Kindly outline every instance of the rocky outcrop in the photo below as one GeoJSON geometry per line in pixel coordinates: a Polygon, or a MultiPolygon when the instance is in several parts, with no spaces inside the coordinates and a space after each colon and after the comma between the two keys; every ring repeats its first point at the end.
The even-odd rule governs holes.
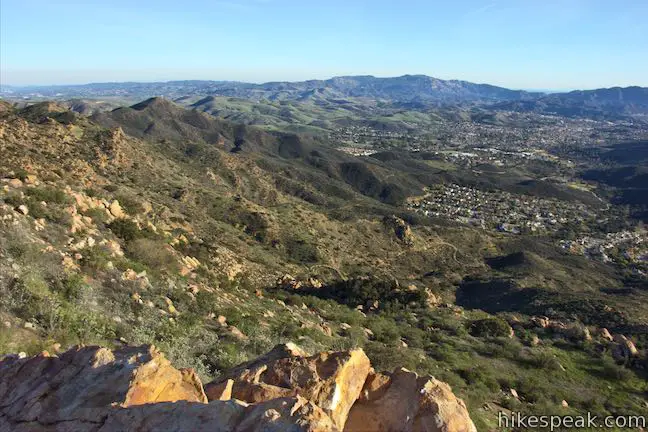
{"type": "Polygon", "coordinates": [[[236,432],[257,432],[286,431],[331,432],[340,430],[333,423],[330,417],[319,407],[314,403],[298,396],[293,398],[280,398],[271,400],[251,406],[245,413],[243,421],[237,427],[236,432]]]}
{"type": "Polygon", "coordinates": [[[207,385],[207,391],[229,380],[233,380],[232,397],[241,400],[252,403],[262,402],[278,397],[300,395],[313,402],[324,410],[339,429],[343,429],[349,410],[359,396],[371,366],[369,360],[361,349],[342,352],[324,352],[311,356],[307,356],[293,344],[278,346],[265,356],[252,362],[240,366],[216,381],[207,385]]]}
{"type": "Polygon", "coordinates": [[[611,334],[607,328],[601,328],[599,331],[599,336],[604,340],[611,342],[613,341],[613,338],[611,334]]]}
{"type": "Polygon", "coordinates": [[[76,347],[58,356],[52,356],[45,352],[33,357],[7,356],[0,361],[0,431],[97,431],[101,432],[135,430],[264,432],[415,431],[471,432],[475,430],[463,402],[454,396],[447,384],[400,369],[391,374],[375,374],[363,350],[325,352],[309,356],[292,343],[278,346],[265,355],[227,371],[220,379],[204,387],[191,369],[175,369],[165,357],[152,346],[128,347],[113,351],[98,347],[76,347]]]}
{"type": "Polygon", "coordinates": [[[638,356],[639,352],[632,340],[623,335],[618,334],[613,337],[613,342],[610,344],[611,346],[612,355],[615,361],[619,362],[623,362],[627,363],[633,358],[638,356]]]}
{"type": "Polygon", "coordinates": [[[31,358],[9,357],[0,362],[0,411],[5,423],[17,425],[27,425],[27,430],[37,430],[40,426],[65,422],[78,423],[78,430],[92,430],[90,426],[102,421],[107,415],[107,409],[113,407],[126,407],[153,403],[183,401],[206,403],[207,399],[200,381],[192,370],[176,370],[166,358],[153,347],[143,346],[135,348],[125,348],[114,352],[105,348],[93,347],[74,348],[64,353],[59,357],[50,355],[46,352],[31,358]]]}
{"type": "Polygon", "coordinates": [[[205,387],[205,392],[207,397],[209,401],[218,400],[228,400],[232,399],[232,390],[234,382],[230,379],[217,383],[211,386],[205,387]]]}
{"type": "Polygon", "coordinates": [[[383,224],[387,227],[393,230],[397,238],[405,245],[410,246],[414,244],[414,237],[412,233],[411,228],[404,220],[393,215],[391,216],[385,216],[383,219],[383,224]]]}
{"type": "Polygon", "coordinates": [[[110,203],[109,207],[109,211],[112,216],[116,218],[124,218],[126,215],[121,206],[118,200],[115,200],[110,203]]]}
{"type": "Polygon", "coordinates": [[[207,400],[200,381],[191,369],[176,370],[165,357],[151,345],[113,351],[105,348],[93,347],[74,348],[57,357],[44,352],[29,359],[7,358],[0,363],[1,384],[0,395],[2,406],[12,405],[13,409],[20,408],[22,415],[36,418],[50,406],[60,406],[62,401],[66,402],[67,408],[91,408],[106,402],[126,407],[132,405],[181,400],[203,402],[207,400]]]}
{"type": "Polygon", "coordinates": [[[95,149],[96,162],[99,167],[104,168],[112,166],[121,166],[129,164],[125,149],[128,146],[126,136],[120,126],[116,128],[110,131],[105,131],[100,137],[99,145],[95,149]]]}
{"type": "Polygon", "coordinates": [[[448,385],[431,377],[420,377],[416,374],[400,367],[391,374],[371,374],[367,380],[360,399],[352,406],[344,432],[393,432],[402,431],[425,432],[477,432],[469,416],[464,402],[456,398],[448,385]]]}

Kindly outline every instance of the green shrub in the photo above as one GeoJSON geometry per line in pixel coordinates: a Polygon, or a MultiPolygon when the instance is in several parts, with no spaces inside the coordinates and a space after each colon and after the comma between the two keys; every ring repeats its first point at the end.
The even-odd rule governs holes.
{"type": "Polygon", "coordinates": [[[36,219],[45,218],[49,219],[49,214],[46,207],[39,202],[35,201],[31,201],[26,204],[29,210],[29,215],[36,219]]]}
{"type": "Polygon", "coordinates": [[[627,381],[631,380],[634,375],[632,371],[624,367],[625,366],[617,365],[610,357],[605,357],[603,360],[603,366],[602,373],[604,377],[610,380],[617,381],[627,381]]]}
{"type": "Polygon", "coordinates": [[[75,337],[79,342],[87,344],[91,343],[100,344],[105,344],[106,341],[115,339],[117,334],[113,323],[104,317],[92,312],[86,312],[71,308],[63,308],[61,312],[62,327],[69,333],[75,337]]]}
{"type": "Polygon", "coordinates": [[[19,278],[12,281],[6,286],[2,286],[0,290],[0,305],[5,309],[10,311],[22,319],[32,321],[39,323],[41,327],[47,331],[53,331],[59,327],[61,302],[54,293],[50,292],[49,285],[42,272],[36,269],[30,269],[19,278]]]}
{"type": "Polygon", "coordinates": [[[146,265],[138,261],[135,261],[124,256],[125,257],[121,257],[115,258],[114,265],[115,268],[121,271],[125,271],[131,269],[137,273],[141,273],[141,272],[150,270],[146,265]]]}
{"type": "Polygon", "coordinates": [[[85,282],[84,278],[81,274],[77,273],[71,273],[58,283],[56,287],[57,291],[59,291],[66,300],[73,302],[75,302],[81,299],[88,288],[88,286],[85,282]]]}
{"type": "Polygon", "coordinates": [[[370,341],[365,344],[364,349],[371,362],[372,366],[378,371],[392,370],[397,367],[403,367],[421,374],[432,373],[435,369],[434,362],[422,354],[420,350],[401,348],[397,348],[393,346],[388,346],[379,342],[374,341],[370,341]]]}
{"type": "Polygon", "coordinates": [[[11,193],[6,195],[3,199],[5,203],[13,207],[16,207],[22,204],[24,200],[21,197],[19,193],[11,193]]]}
{"type": "Polygon", "coordinates": [[[214,311],[218,300],[217,296],[214,292],[210,292],[205,290],[200,290],[196,295],[196,302],[194,307],[194,311],[198,314],[204,316],[214,311]]]}
{"type": "Polygon", "coordinates": [[[90,217],[94,223],[99,224],[103,224],[107,222],[109,216],[105,209],[101,208],[90,208],[84,212],[84,215],[90,217]]]}
{"type": "Polygon", "coordinates": [[[522,350],[519,357],[522,362],[528,364],[533,367],[538,368],[546,369],[556,371],[561,369],[561,365],[558,359],[551,351],[543,350],[535,352],[530,352],[522,350]]]}
{"type": "Polygon", "coordinates": [[[30,283],[24,279],[15,279],[6,284],[1,286],[0,304],[7,310],[24,319],[28,319],[37,315],[39,306],[39,293],[35,293],[30,287],[30,283]]]}
{"type": "Polygon", "coordinates": [[[245,352],[241,349],[240,345],[232,342],[219,341],[218,343],[211,348],[206,356],[208,366],[214,371],[220,371],[228,369],[237,365],[247,360],[245,352]]]}
{"type": "Polygon", "coordinates": [[[467,336],[467,331],[461,320],[458,320],[452,311],[448,309],[436,309],[434,310],[423,310],[417,311],[418,318],[418,322],[417,326],[423,330],[429,332],[435,330],[439,330],[457,336],[467,336]]]}
{"type": "Polygon", "coordinates": [[[414,348],[424,348],[426,344],[426,340],[428,339],[428,334],[422,330],[417,328],[410,325],[402,325],[401,333],[409,347],[414,348]]]}
{"type": "Polygon", "coordinates": [[[0,246],[6,251],[8,255],[20,262],[30,263],[37,262],[43,255],[43,254],[37,244],[31,242],[26,230],[17,227],[15,230],[13,229],[5,234],[4,236],[0,236],[0,246]]]}
{"type": "Polygon", "coordinates": [[[297,238],[293,238],[285,241],[285,248],[287,256],[294,262],[303,263],[315,263],[319,261],[320,257],[316,246],[305,239],[297,238]]]}
{"type": "MultiPolygon", "coordinates": [[[[537,403],[547,400],[548,395],[552,395],[552,391],[545,387],[547,383],[542,376],[535,374],[534,375],[526,376],[518,380],[516,387],[517,393],[530,403],[537,403]]],[[[554,396],[558,397],[555,393],[554,396]]]]}
{"type": "Polygon", "coordinates": [[[90,187],[83,189],[83,191],[87,196],[92,198],[96,198],[101,196],[100,193],[97,189],[90,187]]]}
{"type": "Polygon", "coordinates": [[[505,395],[500,398],[499,403],[501,406],[509,410],[514,411],[519,411],[520,405],[521,407],[521,402],[517,399],[509,395],[505,395]]]}
{"type": "Polygon", "coordinates": [[[257,241],[262,242],[268,241],[268,233],[269,225],[266,214],[252,211],[250,211],[235,204],[229,208],[224,217],[227,222],[234,226],[243,226],[245,233],[254,237],[257,241]]]}
{"type": "Polygon", "coordinates": [[[70,198],[63,190],[52,187],[37,187],[33,188],[26,188],[26,194],[38,202],[43,201],[47,203],[61,204],[65,204],[69,202],[70,198]]]}
{"type": "Polygon", "coordinates": [[[344,337],[339,338],[338,341],[343,341],[339,349],[347,350],[356,348],[364,346],[367,341],[367,337],[363,328],[357,326],[353,326],[349,329],[348,329],[344,337]]]}
{"type": "Polygon", "coordinates": [[[359,326],[364,325],[365,317],[358,310],[340,304],[334,300],[324,299],[311,295],[303,295],[293,294],[283,291],[276,291],[277,298],[282,299],[288,304],[297,305],[305,304],[310,308],[317,310],[319,314],[327,320],[340,323],[344,322],[351,325],[359,326]]]}
{"type": "Polygon", "coordinates": [[[28,178],[27,177],[29,174],[26,170],[22,168],[19,168],[14,170],[14,177],[24,181],[28,178]]]}
{"type": "Polygon", "coordinates": [[[375,339],[380,342],[390,345],[397,345],[400,341],[401,335],[400,328],[393,319],[384,317],[383,316],[373,315],[367,319],[366,325],[374,334],[375,339]]]}
{"type": "Polygon", "coordinates": [[[509,337],[511,329],[507,322],[497,317],[487,318],[474,321],[469,325],[469,332],[472,336],[481,337],[509,337]]]}
{"type": "Polygon", "coordinates": [[[160,344],[160,348],[176,368],[193,368],[203,382],[209,382],[217,375],[218,371],[211,363],[209,355],[202,352],[201,348],[203,345],[212,347],[219,342],[206,336],[204,332],[200,333],[196,331],[184,337],[175,340],[170,343],[164,343],[160,344]],[[200,338],[201,342],[197,347],[196,338],[200,338]]]}
{"type": "Polygon", "coordinates": [[[108,268],[109,262],[111,262],[111,254],[105,247],[99,246],[95,246],[90,248],[86,248],[83,252],[81,261],[81,265],[86,268],[92,270],[104,270],[108,268]]]}
{"type": "Polygon", "coordinates": [[[139,200],[131,195],[125,194],[119,194],[115,197],[119,202],[120,206],[130,215],[136,215],[143,212],[143,207],[139,200]]]}
{"type": "Polygon", "coordinates": [[[480,365],[457,370],[457,372],[468,385],[483,385],[491,391],[500,391],[499,383],[493,375],[491,371],[480,365]]]}
{"type": "Polygon", "coordinates": [[[126,241],[132,241],[143,236],[137,224],[131,220],[125,219],[117,219],[108,225],[109,229],[118,237],[126,241]]]}
{"type": "Polygon", "coordinates": [[[428,347],[426,351],[427,355],[439,361],[450,365],[454,365],[459,364],[461,353],[454,347],[452,339],[444,341],[446,343],[433,344],[428,347]]]}
{"type": "Polygon", "coordinates": [[[72,222],[72,216],[68,212],[63,209],[59,207],[59,208],[49,206],[46,209],[46,213],[44,217],[50,221],[56,223],[63,225],[69,226],[72,222]]]}
{"type": "Polygon", "coordinates": [[[178,270],[179,265],[174,254],[170,251],[165,243],[161,241],[144,238],[139,238],[128,243],[126,247],[126,251],[131,258],[144,264],[150,268],[161,271],[164,270],[174,272],[178,270]]]}
{"type": "MultiPolygon", "coordinates": [[[[304,326],[300,323],[292,320],[287,320],[282,322],[277,322],[271,327],[271,332],[276,335],[282,340],[289,340],[291,341],[309,339],[313,341],[320,342],[324,339],[324,335],[320,330],[304,326]]],[[[251,334],[251,330],[253,331],[256,326],[256,322],[254,327],[247,326],[247,331],[240,328],[245,334],[251,334]]]]}
{"type": "Polygon", "coordinates": [[[129,219],[117,219],[108,225],[108,228],[118,237],[127,242],[129,242],[141,238],[158,238],[158,235],[147,227],[140,229],[137,223],[129,219]]]}

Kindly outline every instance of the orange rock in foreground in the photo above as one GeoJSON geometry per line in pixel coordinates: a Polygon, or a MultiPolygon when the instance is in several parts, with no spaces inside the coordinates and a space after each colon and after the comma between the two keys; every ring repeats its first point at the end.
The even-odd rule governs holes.
{"type": "Polygon", "coordinates": [[[299,395],[313,402],[320,407],[328,414],[339,429],[343,429],[349,410],[359,396],[371,367],[369,359],[361,349],[341,352],[324,352],[306,357],[303,352],[291,345],[279,345],[269,353],[257,360],[238,366],[215,382],[208,384],[207,388],[219,385],[229,379],[234,381],[231,397],[252,403],[257,403],[280,397],[299,395]]]}
{"type": "Polygon", "coordinates": [[[344,432],[476,432],[476,428],[470,418],[464,402],[456,397],[447,384],[430,377],[420,377],[414,373],[400,367],[391,374],[375,374],[368,379],[361,399],[354,404],[349,414],[344,432]]]}
{"type": "Polygon", "coordinates": [[[447,384],[400,369],[391,374],[375,374],[363,350],[325,352],[309,356],[292,344],[280,345],[265,355],[225,372],[220,379],[206,386],[209,402],[199,379],[192,370],[176,370],[165,357],[152,346],[128,347],[113,351],[98,347],[75,347],[57,357],[44,352],[31,358],[8,356],[0,360],[0,432],[56,432],[169,431],[250,432],[322,432],[359,431],[474,432],[475,428],[462,401],[456,398],[447,384]]]}

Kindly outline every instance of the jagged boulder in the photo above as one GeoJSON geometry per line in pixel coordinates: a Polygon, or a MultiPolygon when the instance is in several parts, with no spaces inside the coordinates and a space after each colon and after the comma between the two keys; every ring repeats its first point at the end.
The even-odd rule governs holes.
{"type": "Polygon", "coordinates": [[[582,324],[577,322],[568,323],[564,323],[559,321],[550,321],[548,327],[553,333],[556,336],[577,341],[589,341],[592,339],[591,334],[588,328],[582,324]]]}
{"type": "Polygon", "coordinates": [[[139,431],[246,432],[338,432],[329,417],[316,405],[300,397],[276,399],[252,406],[236,400],[212,402],[208,404],[203,404],[186,402],[153,404],[112,411],[99,431],[120,431],[135,430],[139,431]]]}
{"type": "Polygon", "coordinates": [[[341,352],[324,352],[311,356],[307,356],[293,345],[280,345],[259,359],[239,366],[216,381],[207,385],[207,391],[229,379],[233,379],[232,397],[247,402],[256,403],[278,397],[299,395],[313,402],[327,413],[338,428],[342,429],[352,405],[359,396],[371,367],[369,359],[361,349],[341,352]]]}
{"type": "Polygon", "coordinates": [[[339,430],[328,415],[318,406],[302,397],[298,396],[293,398],[279,398],[250,406],[246,412],[243,421],[236,427],[236,432],[298,432],[302,431],[315,432],[335,432],[339,430]]]}
{"type": "Polygon", "coordinates": [[[611,343],[612,353],[613,358],[618,362],[627,362],[631,359],[638,356],[639,352],[636,347],[632,340],[628,339],[625,335],[615,334],[613,338],[614,343],[611,343]]]}
{"type": "MultiPolygon", "coordinates": [[[[232,387],[230,393],[230,398],[235,398],[239,400],[250,402],[259,402],[271,400],[277,398],[281,398],[294,396],[298,393],[295,389],[266,384],[261,382],[257,383],[245,381],[238,381],[235,383],[230,379],[226,382],[232,382],[232,387]]],[[[206,387],[206,393],[210,401],[219,399],[223,400],[223,396],[218,397],[219,395],[218,389],[222,388],[223,382],[215,384],[210,383],[206,387]]]]}
{"type": "Polygon", "coordinates": [[[475,431],[462,401],[456,398],[447,384],[400,369],[391,374],[375,374],[363,350],[324,352],[309,356],[293,344],[280,345],[262,357],[234,368],[206,387],[207,396],[193,370],[176,370],[165,357],[152,346],[128,347],[113,351],[98,347],[76,347],[56,357],[45,353],[29,358],[24,355],[7,356],[0,360],[0,432],[55,432],[64,431],[87,432],[137,431],[299,432],[382,431],[471,432],[475,431]]]}
{"type": "Polygon", "coordinates": [[[20,408],[28,408],[33,415],[37,409],[43,410],[52,402],[66,401],[66,405],[72,405],[76,408],[99,406],[105,402],[127,406],[158,402],[183,400],[201,402],[207,402],[200,380],[191,369],[176,370],[167,358],[153,346],[145,345],[138,347],[128,347],[116,351],[94,346],[73,348],[57,357],[44,352],[34,357],[22,359],[10,356],[0,361],[0,397],[3,406],[25,402],[20,408]]]}
{"type": "Polygon", "coordinates": [[[367,380],[360,399],[353,406],[349,414],[344,432],[476,432],[476,428],[470,418],[464,402],[456,397],[448,385],[431,377],[420,377],[416,374],[400,367],[391,374],[372,374],[367,380]]]}
{"type": "Polygon", "coordinates": [[[65,421],[71,421],[91,424],[106,416],[106,408],[113,406],[125,407],[158,402],[171,402],[182,400],[205,403],[207,399],[203,391],[201,382],[192,370],[176,370],[165,357],[152,346],[133,347],[114,351],[98,347],[76,347],[64,353],[59,357],[51,356],[45,352],[35,357],[27,358],[9,357],[0,362],[0,413],[9,422],[42,425],[65,421]]]}
{"type": "Polygon", "coordinates": [[[539,328],[544,328],[542,329],[549,327],[549,326],[551,322],[549,318],[544,316],[533,316],[531,319],[531,323],[535,326],[539,328]]]}
{"type": "Polygon", "coordinates": [[[207,397],[209,401],[220,400],[228,400],[232,399],[232,390],[234,382],[230,379],[222,382],[218,384],[207,387],[205,387],[205,392],[207,397]]]}
{"type": "MultiPolygon", "coordinates": [[[[333,432],[338,430],[324,411],[312,402],[300,397],[279,398],[253,405],[234,400],[208,402],[201,383],[192,370],[176,370],[165,357],[152,346],[122,348],[115,351],[98,347],[76,347],[57,357],[45,353],[29,358],[22,356],[7,356],[0,361],[0,431],[123,431],[128,430],[151,431],[208,431],[265,432],[276,431],[333,432]]],[[[224,388],[224,396],[231,389],[224,388]]]]}
{"type": "MultiPolygon", "coordinates": [[[[247,404],[231,401],[219,401],[208,404],[183,401],[172,403],[159,403],[130,407],[126,409],[116,409],[110,410],[105,422],[96,429],[87,429],[101,432],[114,431],[175,431],[234,432],[245,415],[247,404]]],[[[78,429],[69,429],[74,432],[78,429]]]]}
{"type": "Polygon", "coordinates": [[[109,205],[108,209],[111,215],[118,219],[123,218],[126,216],[126,215],[120,204],[118,200],[113,200],[109,205]]]}
{"type": "MultiPolygon", "coordinates": [[[[219,382],[229,378],[246,377],[246,371],[254,371],[262,368],[266,365],[278,360],[286,358],[301,357],[308,356],[303,350],[293,343],[287,343],[275,346],[271,351],[251,361],[239,365],[229,370],[219,378],[219,382]]],[[[226,321],[225,317],[223,317],[223,321],[226,321]]]]}
{"type": "Polygon", "coordinates": [[[599,329],[599,336],[603,339],[608,341],[611,342],[613,341],[613,338],[611,334],[607,328],[603,328],[599,329]]]}

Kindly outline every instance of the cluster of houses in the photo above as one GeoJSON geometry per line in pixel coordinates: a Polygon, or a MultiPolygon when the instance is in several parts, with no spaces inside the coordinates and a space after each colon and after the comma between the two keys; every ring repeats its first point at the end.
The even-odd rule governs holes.
{"type": "Polygon", "coordinates": [[[569,223],[580,222],[591,222],[596,220],[596,214],[582,203],[540,198],[531,196],[513,194],[504,191],[490,192],[453,184],[447,185],[438,185],[430,189],[424,197],[413,200],[410,204],[410,208],[427,216],[440,217],[483,228],[516,234],[554,232],[569,223]]]}
{"type": "Polygon", "coordinates": [[[561,240],[560,245],[565,249],[572,253],[585,256],[589,258],[606,262],[614,262],[618,264],[624,262],[634,267],[640,272],[645,274],[648,269],[648,231],[644,228],[638,228],[631,231],[627,230],[598,236],[585,236],[571,240],[561,240]]]}

